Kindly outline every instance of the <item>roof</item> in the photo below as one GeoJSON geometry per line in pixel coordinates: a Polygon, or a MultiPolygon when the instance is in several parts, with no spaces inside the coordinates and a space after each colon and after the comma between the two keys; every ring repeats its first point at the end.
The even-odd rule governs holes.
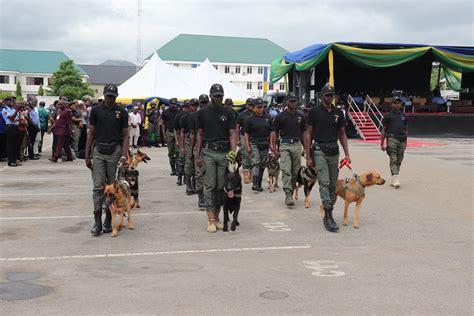
{"type": "Polygon", "coordinates": [[[109,83],[116,84],[121,84],[127,80],[135,74],[137,69],[136,66],[120,66],[98,65],[79,65],[87,73],[89,77],[88,82],[95,84],[105,84],[109,83]]]}
{"type": "Polygon", "coordinates": [[[109,59],[99,65],[116,66],[137,66],[133,63],[125,60],[113,60],[109,59]]]}
{"type": "MultiPolygon", "coordinates": [[[[14,71],[22,73],[38,73],[51,74],[58,70],[60,62],[71,59],[61,51],[49,51],[27,50],[5,49],[0,49],[0,71],[14,71]]],[[[81,68],[76,66],[81,73],[84,73],[81,68]]]]}
{"type": "Polygon", "coordinates": [[[162,60],[173,61],[179,61],[202,62],[207,58],[212,62],[229,63],[258,64],[270,64],[276,58],[280,57],[288,52],[288,51],[278,45],[267,39],[261,38],[251,38],[184,34],[181,34],[156,51],[162,60]]]}

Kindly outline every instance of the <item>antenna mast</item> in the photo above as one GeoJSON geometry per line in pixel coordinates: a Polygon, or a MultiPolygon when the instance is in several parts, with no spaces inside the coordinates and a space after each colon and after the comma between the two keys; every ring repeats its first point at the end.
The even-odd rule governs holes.
{"type": "Polygon", "coordinates": [[[137,72],[140,68],[142,60],[141,53],[142,31],[142,23],[141,4],[141,0],[137,0],[137,50],[136,54],[137,54],[136,58],[137,68],[137,72]]]}

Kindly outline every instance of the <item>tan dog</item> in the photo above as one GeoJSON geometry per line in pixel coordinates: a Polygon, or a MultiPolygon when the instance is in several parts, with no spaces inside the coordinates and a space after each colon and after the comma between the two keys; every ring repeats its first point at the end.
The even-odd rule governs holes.
{"type": "Polygon", "coordinates": [[[131,194],[127,181],[117,180],[112,184],[106,185],[104,187],[104,194],[111,213],[112,235],[111,233],[112,238],[117,236],[122,227],[125,227],[124,218],[125,212],[127,212],[128,224],[128,230],[134,230],[134,225],[131,218],[131,194]],[[117,225],[116,220],[116,215],[119,215],[120,221],[117,225]]]}
{"type": "Polygon", "coordinates": [[[280,172],[280,168],[279,159],[272,154],[270,154],[269,159],[268,168],[267,166],[268,180],[267,178],[268,188],[270,193],[274,192],[278,186],[278,179],[280,172]]]}
{"type": "MultiPolygon", "coordinates": [[[[340,197],[345,201],[344,212],[343,226],[347,226],[348,222],[348,210],[349,204],[354,202],[356,203],[353,228],[359,229],[359,215],[362,202],[365,197],[365,188],[375,185],[381,185],[385,184],[385,180],[381,177],[379,173],[374,171],[369,171],[357,177],[345,179],[346,180],[337,180],[336,189],[336,194],[340,197]]],[[[321,214],[321,218],[324,218],[324,209],[322,204],[320,210],[321,214]]]]}
{"type": "Polygon", "coordinates": [[[134,154],[132,154],[129,150],[129,154],[128,165],[130,169],[135,169],[138,165],[141,162],[148,163],[146,162],[152,159],[145,153],[138,150],[136,150],[138,151],[134,154]]]}

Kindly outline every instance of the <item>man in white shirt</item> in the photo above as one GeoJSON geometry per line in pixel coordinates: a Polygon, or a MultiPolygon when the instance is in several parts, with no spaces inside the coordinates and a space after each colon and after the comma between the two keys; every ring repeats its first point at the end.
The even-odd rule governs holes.
{"type": "Polygon", "coordinates": [[[138,114],[138,108],[136,105],[133,109],[133,112],[129,114],[129,142],[131,147],[133,148],[137,148],[138,140],[140,134],[141,116],[139,112],[138,114]]]}

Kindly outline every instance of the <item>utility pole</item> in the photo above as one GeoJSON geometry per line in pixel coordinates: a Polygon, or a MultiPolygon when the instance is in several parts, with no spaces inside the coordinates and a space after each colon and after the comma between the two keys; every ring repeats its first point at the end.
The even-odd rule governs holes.
{"type": "Polygon", "coordinates": [[[142,32],[142,21],[141,4],[141,0],[137,0],[137,49],[136,54],[137,54],[136,58],[137,68],[137,72],[138,72],[141,66],[142,59],[141,56],[141,52],[142,32]]]}

